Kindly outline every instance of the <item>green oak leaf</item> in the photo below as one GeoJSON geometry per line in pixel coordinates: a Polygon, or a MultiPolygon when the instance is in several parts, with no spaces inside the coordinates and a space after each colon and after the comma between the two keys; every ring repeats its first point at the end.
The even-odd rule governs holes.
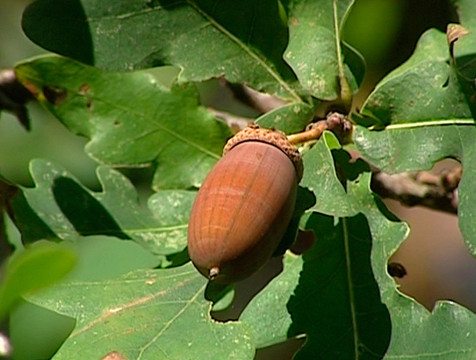
{"type": "Polygon", "coordinates": [[[476,174],[475,170],[476,158],[474,147],[476,140],[476,128],[472,125],[463,126],[453,125],[452,126],[426,127],[411,129],[393,129],[381,131],[371,131],[361,127],[356,134],[357,143],[364,156],[383,170],[389,172],[413,171],[431,168],[436,161],[449,157],[459,160],[463,168],[463,175],[458,188],[458,211],[459,227],[472,254],[476,256],[476,201],[474,187],[476,180],[476,174]]]}
{"type": "Polygon", "coordinates": [[[390,173],[430,169],[439,160],[450,157],[459,160],[463,167],[463,176],[458,189],[459,225],[465,240],[472,254],[476,256],[476,229],[475,222],[476,212],[473,185],[476,181],[474,167],[476,163],[474,147],[476,140],[476,130],[470,107],[457,79],[453,68],[448,64],[449,54],[445,36],[437,30],[429,30],[422,36],[414,53],[408,61],[390,74],[378,85],[365,104],[362,110],[363,116],[371,116],[375,123],[372,127],[357,126],[354,135],[354,141],[364,158],[383,170],[390,173]]]}
{"type": "Polygon", "coordinates": [[[455,73],[449,63],[449,53],[445,35],[436,29],[430,29],[422,35],[412,56],[402,65],[386,76],[376,87],[365,102],[361,112],[365,119],[354,118],[357,122],[363,125],[371,124],[377,129],[389,129],[414,128],[426,126],[441,126],[473,124],[471,112],[466,99],[461,89],[455,73]]]}
{"type": "Polygon", "coordinates": [[[473,313],[459,305],[448,301],[439,302],[432,312],[398,291],[395,283],[386,271],[388,259],[405,239],[408,229],[405,225],[386,216],[387,211],[384,206],[370,191],[370,173],[365,172],[360,175],[359,180],[347,185],[348,201],[352,202],[356,213],[339,219],[312,212],[304,216],[303,227],[315,231],[317,238],[317,243],[300,258],[286,253],[283,272],[272,280],[266,288],[252,300],[239,319],[252,329],[258,347],[270,346],[290,338],[307,336],[305,344],[297,354],[294,359],[307,359],[318,356],[324,359],[395,359],[406,358],[411,359],[434,358],[449,360],[470,358],[476,354],[476,318],[473,313]],[[269,313],[263,314],[264,309],[270,309],[269,313]]]}
{"type": "Polygon", "coordinates": [[[86,152],[93,158],[105,164],[125,166],[140,166],[158,164],[153,185],[155,189],[198,187],[212,166],[219,158],[226,139],[231,135],[227,126],[216,120],[212,114],[198,104],[198,94],[194,86],[174,86],[171,90],[159,84],[153,76],[146,72],[120,73],[110,73],[64,58],[53,56],[48,56],[18,64],[15,70],[18,78],[35,96],[42,105],[60,119],[70,131],[87,137],[91,140],[86,146],[86,152]]]}
{"type": "Polygon", "coordinates": [[[339,78],[346,78],[352,90],[356,90],[363,76],[363,59],[352,49],[341,42],[341,36],[343,24],[354,2],[353,0],[291,0],[289,6],[289,42],[284,57],[296,74],[302,86],[314,96],[320,99],[329,100],[337,99],[341,94],[342,87],[339,78]]]}
{"type": "Polygon", "coordinates": [[[460,305],[449,301],[439,301],[431,312],[426,309],[415,301],[397,291],[394,283],[384,270],[387,265],[387,260],[400,244],[405,235],[407,229],[400,224],[382,216],[382,204],[369,197],[361,209],[368,219],[374,241],[372,252],[372,264],[383,302],[387,307],[391,316],[392,332],[391,340],[384,359],[425,359],[436,358],[444,360],[462,359],[468,359],[476,356],[476,317],[474,313],[460,305]]]}
{"type": "MultiPolygon", "coordinates": [[[[361,213],[370,195],[369,184],[370,178],[369,173],[363,173],[358,182],[349,184],[347,197],[342,199],[353,204],[346,207],[355,209],[353,214],[348,210],[348,217],[336,218],[310,211],[303,217],[302,226],[315,232],[317,237],[317,243],[300,258],[286,253],[283,272],[261,293],[252,301],[241,319],[253,329],[259,347],[272,345],[285,339],[307,335],[307,342],[294,358],[299,359],[307,359],[316,354],[325,359],[346,359],[350,357],[358,359],[379,358],[384,354],[390,341],[390,332],[391,328],[389,310],[382,304],[381,295],[376,280],[382,280],[395,291],[395,284],[386,274],[386,258],[380,252],[376,257],[373,251],[376,240],[370,230],[366,217],[361,213]],[[273,310],[265,319],[265,324],[257,323],[257,312],[267,307],[273,310]],[[384,274],[374,275],[377,260],[379,273],[384,274]],[[282,295],[278,297],[273,296],[273,291],[279,291],[282,295]]],[[[396,222],[392,230],[399,242],[406,235],[406,226],[396,222]]],[[[386,243],[388,249],[393,252],[399,244],[386,243]]],[[[316,187],[320,183],[316,178],[316,187]]]]}
{"type": "Polygon", "coordinates": [[[133,240],[155,254],[168,255],[183,251],[186,245],[186,235],[189,211],[196,193],[180,190],[158,192],[149,199],[149,209],[142,208],[139,203],[137,192],[128,179],[118,172],[105,166],[100,166],[96,172],[102,187],[102,192],[93,192],[82,185],[62,167],[45,160],[34,160],[29,167],[35,184],[35,188],[22,188],[22,195],[14,200],[14,206],[17,224],[22,232],[23,241],[28,243],[43,237],[73,240],[80,236],[97,235],[101,234],[133,240]]]}
{"type": "MultiPolygon", "coordinates": [[[[356,213],[356,204],[349,198],[346,187],[354,181],[355,181],[359,171],[346,169],[349,158],[349,155],[344,151],[333,133],[325,132],[317,144],[303,155],[304,173],[300,185],[313,192],[315,199],[315,204],[307,210],[319,212],[325,214],[344,217],[351,216],[356,213]],[[345,172],[349,170],[351,173],[346,175],[345,172]],[[345,177],[349,174],[349,178],[345,177]]],[[[359,161],[355,166],[359,167],[362,165],[359,161]]]]}
{"type": "Polygon", "coordinates": [[[293,322],[290,312],[287,308],[287,304],[298,283],[303,264],[303,257],[292,254],[288,252],[283,256],[283,271],[268,284],[266,288],[253,298],[248,306],[241,315],[240,320],[249,326],[255,339],[257,348],[270,346],[287,340],[289,336],[288,331],[293,322]]]}
{"type": "MultiPolygon", "coordinates": [[[[451,44],[454,63],[462,88],[465,93],[474,116],[476,116],[476,4],[470,0],[454,0],[453,2],[456,8],[459,18],[460,23],[457,32],[459,34],[456,40],[451,44]]],[[[449,24],[447,32],[450,33],[456,28],[449,24]]]]}
{"type": "MultiPolygon", "coordinates": [[[[429,30],[422,36],[412,57],[404,64],[388,75],[376,88],[364,105],[361,113],[368,118],[356,119],[363,126],[358,126],[354,135],[354,141],[365,158],[383,170],[389,172],[413,171],[431,168],[436,161],[448,157],[457,158],[463,165],[463,175],[458,192],[459,207],[458,211],[459,225],[470,251],[475,255],[476,233],[475,220],[474,175],[476,131],[470,103],[458,81],[455,68],[451,66],[447,42],[444,35],[436,30],[429,30]]],[[[476,355],[473,336],[476,323],[473,312],[450,302],[438,302],[431,314],[416,304],[409,306],[405,297],[388,297],[384,295],[383,300],[388,307],[392,317],[392,338],[386,358],[391,359],[405,358],[414,359],[428,358],[449,359],[467,359],[476,355]],[[399,326],[407,328],[405,332],[396,331],[399,326]],[[401,310],[393,316],[392,308],[401,310]],[[420,326],[410,326],[416,322],[420,326]]]]}
{"type": "Polygon", "coordinates": [[[259,125],[266,128],[273,128],[278,129],[288,134],[303,131],[308,124],[312,121],[314,114],[314,107],[304,102],[299,103],[291,103],[272,110],[258,117],[255,122],[259,125]]]}
{"type": "Polygon", "coordinates": [[[165,358],[172,360],[199,359],[236,359],[249,360],[253,359],[255,351],[252,338],[243,324],[237,323],[218,323],[209,316],[210,304],[203,295],[207,281],[189,263],[181,267],[171,269],[151,270],[138,270],[116,278],[104,280],[77,280],[65,281],[40,293],[27,297],[28,301],[56,312],[76,319],[75,329],[54,356],[53,360],[99,359],[109,354],[120,355],[129,360],[143,360],[165,358]]]}
{"type": "Polygon", "coordinates": [[[22,21],[23,29],[29,38],[44,48],[98,67],[111,70],[129,70],[146,68],[169,64],[181,67],[178,82],[200,81],[224,75],[230,82],[245,83],[256,89],[275,93],[287,99],[300,100],[295,88],[296,79],[292,71],[282,58],[288,37],[286,24],[281,20],[277,1],[271,0],[256,1],[252,0],[239,1],[225,0],[218,2],[210,0],[155,0],[136,2],[121,0],[82,0],[63,2],[51,0],[37,0],[25,9],[22,21]]]}

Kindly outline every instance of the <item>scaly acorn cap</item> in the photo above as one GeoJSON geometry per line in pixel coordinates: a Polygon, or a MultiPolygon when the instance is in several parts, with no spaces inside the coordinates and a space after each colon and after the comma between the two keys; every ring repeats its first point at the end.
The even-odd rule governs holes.
{"type": "Polygon", "coordinates": [[[229,139],[223,150],[223,156],[234,147],[241,143],[249,141],[258,141],[267,143],[276,147],[286,154],[293,163],[297,174],[298,182],[302,179],[303,171],[302,156],[298,149],[292,144],[289,141],[284,133],[278,130],[264,129],[255,124],[251,124],[236,134],[236,135],[229,139]]]}

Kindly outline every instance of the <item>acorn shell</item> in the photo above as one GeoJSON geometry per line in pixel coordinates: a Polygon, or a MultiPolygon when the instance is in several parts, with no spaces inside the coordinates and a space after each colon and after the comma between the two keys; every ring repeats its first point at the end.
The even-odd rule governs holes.
{"type": "MultiPolygon", "coordinates": [[[[251,136],[243,136],[243,132],[236,135],[225,148],[225,154],[209,173],[198,193],[190,217],[188,233],[188,249],[190,258],[199,271],[208,278],[220,283],[229,283],[244,279],[256,271],[268,261],[277,247],[285,232],[293,214],[298,182],[300,178],[298,168],[284,150],[272,140],[272,142],[251,136]]],[[[252,128],[252,133],[270,134],[270,130],[252,128]]],[[[277,133],[280,141],[287,140],[283,134],[277,133]]]]}

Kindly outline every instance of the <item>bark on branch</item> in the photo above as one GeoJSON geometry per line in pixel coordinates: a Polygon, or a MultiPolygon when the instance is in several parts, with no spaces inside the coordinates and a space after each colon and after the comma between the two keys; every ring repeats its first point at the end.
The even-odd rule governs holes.
{"type": "Polygon", "coordinates": [[[461,165],[443,174],[437,175],[430,172],[404,173],[395,174],[391,175],[377,170],[374,171],[371,184],[372,190],[383,198],[390,198],[398,201],[407,206],[414,206],[418,205],[454,214],[458,213],[458,185],[462,175],[462,170],[461,165]]]}
{"type": "Polygon", "coordinates": [[[280,99],[268,94],[258,92],[250,88],[243,84],[233,84],[228,82],[224,80],[226,85],[231,91],[235,99],[249,106],[254,109],[261,114],[268,112],[274,109],[282,106],[286,104],[285,100],[280,99]]]}

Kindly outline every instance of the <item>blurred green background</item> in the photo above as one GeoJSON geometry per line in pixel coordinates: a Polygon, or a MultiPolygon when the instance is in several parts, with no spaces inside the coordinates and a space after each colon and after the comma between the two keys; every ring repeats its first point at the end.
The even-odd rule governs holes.
{"type": "MultiPolygon", "coordinates": [[[[361,52],[367,61],[367,73],[361,90],[356,98],[357,102],[361,103],[379,79],[410,56],[421,33],[429,27],[436,27],[444,31],[448,22],[455,21],[456,15],[446,0],[358,0],[344,30],[344,39],[361,52]]],[[[28,105],[31,121],[31,132],[26,132],[13,115],[3,112],[0,116],[0,174],[13,182],[27,186],[32,186],[27,164],[34,158],[46,158],[61,164],[77,177],[83,184],[95,190],[100,190],[95,174],[96,163],[85,155],[83,148],[87,140],[71,134],[55,119],[35,103],[28,105]]],[[[74,326],[73,320],[24,302],[13,313],[10,319],[10,333],[15,350],[14,360],[49,359],[74,326]]],[[[156,260],[134,243],[105,238],[91,237],[76,245],[81,259],[77,269],[70,276],[80,279],[101,279],[118,275],[133,269],[156,266],[156,260]]],[[[0,0],[0,68],[11,68],[19,61],[46,52],[28,40],[21,30],[21,14],[26,5],[32,1],[25,0],[0,0]]],[[[254,115],[249,109],[233,101],[229,95],[225,99],[217,81],[211,81],[200,86],[202,98],[206,104],[247,116],[254,115]]],[[[292,351],[288,355],[282,346],[259,351],[258,359],[286,359],[291,357],[292,351]]],[[[166,71],[162,80],[169,83],[173,72],[166,71]]]]}

